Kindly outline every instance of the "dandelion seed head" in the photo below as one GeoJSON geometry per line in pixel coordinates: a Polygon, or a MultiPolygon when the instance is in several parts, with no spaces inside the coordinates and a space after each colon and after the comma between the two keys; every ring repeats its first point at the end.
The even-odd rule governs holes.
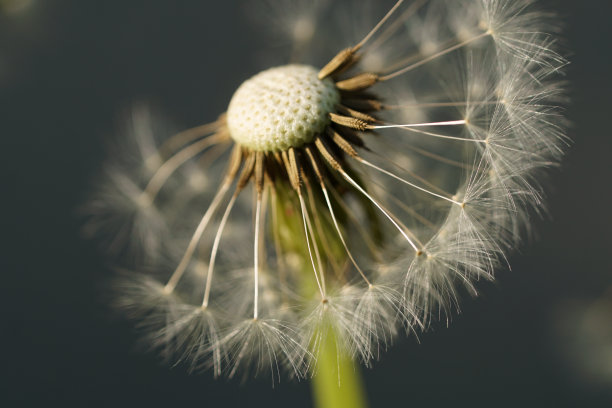
{"type": "Polygon", "coordinates": [[[285,16],[274,28],[293,42],[290,63],[262,71],[244,82],[233,94],[227,112],[211,123],[178,133],[159,144],[151,137],[158,131],[146,109],[135,110],[132,129],[139,166],[108,166],[113,170],[91,205],[90,229],[109,234],[114,246],[127,251],[130,245],[144,247],[155,276],[141,275],[121,286],[120,307],[137,320],[152,347],[173,363],[187,364],[190,369],[212,368],[215,375],[243,376],[268,371],[275,382],[285,373],[302,378],[316,371],[322,351],[332,338],[338,352],[370,366],[401,332],[416,333],[457,310],[462,294],[478,295],[478,281],[493,279],[495,271],[507,265],[506,254],[520,244],[532,215],[544,212],[541,171],[559,162],[567,143],[559,104],[563,102],[563,85],[556,77],[566,63],[558,54],[547,15],[532,8],[532,0],[431,0],[399,1],[389,10],[380,10],[380,1],[363,8],[365,15],[353,17],[359,6],[344,14],[326,1],[294,1],[270,2],[270,16],[285,16]],[[346,47],[305,61],[340,37],[336,31],[359,33],[346,47]],[[326,11],[362,25],[348,29],[319,21],[326,11]],[[170,267],[159,259],[159,251],[174,261],[170,267]],[[317,68],[313,66],[321,57],[328,61],[317,68]]]}

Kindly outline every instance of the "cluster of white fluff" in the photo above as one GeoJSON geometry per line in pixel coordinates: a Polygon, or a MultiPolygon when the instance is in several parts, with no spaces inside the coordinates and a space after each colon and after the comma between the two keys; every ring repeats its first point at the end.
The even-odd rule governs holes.
{"type": "MultiPolygon", "coordinates": [[[[219,193],[232,142],[225,139],[208,145],[197,135],[215,133],[214,127],[185,132],[160,143],[156,140],[168,137],[143,110],[136,110],[129,133],[135,144],[111,156],[104,181],[90,203],[88,228],[105,237],[122,267],[117,304],[141,327],[149,344],[169,359],[196,369],[211,367],[216,375],[271,370],[274,379],[283,369],[302,377],[315,370],[319,350],[332,334],[340,351],[370,364],[400,333],[425,329],[431,319],[455,310],[460,291],[476,294],[475,281],[492,279],[495,268],[505,265],[505,256],[529,229],[529,216],[542,211],[541,169],[557,164],[565,148],[562,85],[559,72],[566,62],[555,52],[554,17],[537,10],[532,0],[415,0],[403,2],[364,46],[358,69],[379,73],[384,80],[372,88],[385,107],[378,115],[386,125],[362,136],[367,148],[359,152],[363,162],[348,160],[351,192],[330,186],[323,195],[315,182],[305,186],[303,204],[289,190],[264,195],[261,216],[260,272],[254,279],[253,256],[255,207],[251,185],[233,201],[219,193]],[[185,261],[184,252],[208,207],[208,226],[185,261]],[[185,270],[175,282],[167,282],[179,262],[185,262],[185,270]],[[298,255],[310,244],[312,260],[298,255]],[[195,155],[188,150],[196,143],[203,143],[195,155]]],[[[267,2],[277,13],[261,13],[275,18],[274,34],[289,39],[286,52],[294,61],[321,67],[341,49],[359,42],[395,3],[370,1],[297,1],[267,2]]]]}

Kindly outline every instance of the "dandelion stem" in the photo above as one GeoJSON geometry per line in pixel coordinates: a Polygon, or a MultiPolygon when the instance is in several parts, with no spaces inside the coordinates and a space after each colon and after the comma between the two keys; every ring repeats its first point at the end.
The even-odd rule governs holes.
{"type": "Polygon", "coordinates": [[[317,366],[317,370],[312,380],[312,390],[316,408],[367,408],[367,403],[364,388],[359,372],[359,368],[346,353],[339,349],[336,336],[331,329],[327,333],[325,341],[321,343],[318,355],[317,366]]]}

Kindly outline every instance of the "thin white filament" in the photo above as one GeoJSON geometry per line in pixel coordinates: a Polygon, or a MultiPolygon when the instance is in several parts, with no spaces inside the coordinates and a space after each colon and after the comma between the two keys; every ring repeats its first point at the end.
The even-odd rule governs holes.
{"type": "Polygon", "coordinates": [[[143,192],[143,198],[146,202],[151,203],[158,193],[161,188],[172,174],[183,164],[204,150],[211,145],[218,142],[223,139],[221,135],[217,135],[215,136],[207,137],[186,147],[178,152],[165,162],[160,167],[152,177],[143,192]]]}
{"type": "Polygon", "coordinates": [[[372,286],[370,282],[367,278],[365,274],[362,270],[358,265],[347,245],[339,227],[329,198],[327,190],[322,181],[321,188],[324,194],[327,205],[335,227],[338,235],[342,243],[349,258],[362,277],[368,285],[368,286],[372,286]]]}
{"type": "Polygon", "coordinates": [[[182,258],[165,287],[164,289],[167,293],[171,293],[175,288],[183,274],[207,226],[231,184],[230,182],[224,182],[216,194],[207,210],[203,216],[194,233],[182,258]]]}
{"type": "Polygon", "coordinates": [[[501,102],[497,100],[491,100],[489,101],[474,101],[452,102],[441,102],[419,103],[412,104],[394,105],[385,105],[385,109],[393,109],[418,108],[426,108],[449,107],[457,107],[473,105],[495,105],[501,102]]]}
{"type": "Polygon", "coordinates": [[[357,160],[369,167],[370,167],[399,181],[425,193],[458,205],[462,204],[458,202],[449,198],[426,189],[408,181],[400,177],[393,173],[373,164],[362,158],[357,158],[357,160]]]}
{"type": "Polygon", "coordinates": [[[377,129],[398,128],[409,128],[422,127],[445,126],[449,126],[464,125],[468,122],[465,120],[458,120],[454,121],[434,122],[423,123],[409,124],[378,125],[371,126],[372,129],[377,129]]]}
{"type": "Polygon", "coordinates": [[[215,131],[219,128],[219,121],[217,121],[187,129],[172,136],[168,139],[160,146],[159,151],[162,155],[170,152],[174,150],[179,146],[183,146],[193,141],[198,138],[208,135],[215,131]]]}
{"type": "Polygon", "coordinates": [[[429,151],[412,145],[407,145],[406,148],[414,151],[424,156],[452,166],[461,168],[466,169],[473,169],[473,167],[464,163],[450,159],[429,151]]]}
{"type": "Polygon", "coordinates": [[[408,66],[398,70],[394,72],[380,77],[380,81],[386,81],[401,75],[419,67],[433,60],[463,47],[486,36],[490,35],[490,31],[487,31],[470,39],[466,40],[451,47],[445,49],[426,58],[408,66]]]}
{"type": "MultiPolygon", "coordinates": [[[[279,275],[279,279],[282,285],[286,285],[286,271],[285,267],[284,258],[282,254],[282,249],[280,243],[280,238],[278,216],[279,207],[278,204],[278,195],[274,192],[273,188],[270,189],[272,196],[272,226],[273,234],[274,246],[276,257],[276,265],[279,275]]],[[[282,294],[283,302],[286,303],[287,301],[287,296],[284,290],[280,293],[282,294]]]]}
{"type": "Polygon", "coordinates": [[[361,223],[356,217],[351,209],[347,205],[343,200],[343,199],[333,186],[330,190],[336,201],[347,215],[352,220],[354,225],[358,230],[361,237],[365,242],[374,258],[378,261],[382,260],[381,259],[379,252],[369,233],[365,230],[361,223]]]}
{"type": "Polygon", "coordinates": [[[488,142],[486,140],[482,140],[470,138],[467,138],[451,136],[425,131],[417,128],[407,127],[398,127],[401,129],[412,132],[424,135],[443,139],[461,141],[465,142],[484,143],[488,142]]]}
{"type": "Polygon", "coordinates": [[[255,321],[258,317],[258,302],[259,270],[259,256],[260,232],[260,227],[261,207],[262,201],[260,193],[258,193],[257,198],[255,220],[255,228],[254,235],[255,233],[254,254],[254,303],[253,318],[255,321]]]}
{"type": "Polygon", "coordinates": [[[388,212],[355,181],[343,170],[341,168],[339,171],[344,178],[357,189],[381,211],[405,238],[409,244],[416,252],[420,252],[419,248],[416,245],[413,241],[400,226],[388,212]]]}
{"type": "MultiPolygon", "coordinates": [[[[260,240],[261,244],[259,245],[260,261],[260,266],[264,268],[268,267],[268,261],[266,245],[265,234],[264,228],[260,228],[260,240]]],[[[261,201],[261,208],[260,225],[267,225],[267,220],[269,207],[268,206],[269,197],[267,191],[263,191],[261,201]]]]}
{"type": "Polygon", "coordinates": [[[319,274],[316,267],[311,248],[310,243],[309,235],[306,218],[305,214],[306,210],[303,198],[298,192],[298,195],[300,202],[304,230],[308,251],[315,277],[317,285],[321,294],[322,298],[325,298],[325,291],[323,287],[319,278],[319,274]]]}
{"type": "Polygon", "coordinates": [[[234,366],[228,376],[229,378],[233,378],[242,360],[242,359],[246,353],[248,345],[249,345],[249,339],[247,338],[240,350],[240,351],[237,356],[234,363],[234,366]]]}
{"type": "Polygon", "coordinates": [[[396,3],[389,11],[377,24],[353,49],[358,49],[368,42],[371,38],[382,26],[394,13],[399,7],[403,2],[405,0],[398,0],[396,3]]]}
{"type": "Polygon", "coordinates": [[[339,271],[340,267],[336,258],[332,252],[331,254],[331,246],[324,231],[324,229],[321,223],[321,218],[319,212],[317,211],[312,188],[311,188],[309,184],[306,184],[308,196],[308,204],[310,208],[312,214],[314,226],[320,239],[322,248],[324,252],[328,254],[328,260],[332,263],[332,267],[334,271],[339,271]]]}
{"type": "Polygon", "coordinates": [[[311,242],[312,242],[312,246],[314,250],[315,256],[319,270],[322,287],[324,288],[326,287],[325,282],[325,276],[323,272],[323,266],[315,235],[315,231],[312,224],[310,217],[310,212],[306,211],[305,215],[311,242]]]}
{"type": "Polygon", "coordinates": [[[162,164],[151,178],[142,194],[143,201],[149,204],[155,199],[161,188],[172,174],[183,164],[213,144],[220,142],[223,138],[222,134],[205,138],[186,147],[178,152],[162,164]]]}
{"type": "Polygon", "coordinates": [[[202,308],[206,308],[208,306],[211,287],[212,280],[216,258],[221,237],[223,231],[228,218],[236,200],[238,196],[238,193],[235,193],[232,197],[228,205],[222,218],[215,237],[211,254],[207,276],[205,290],[202,304],[202,308]]]}
{"type": "Polygon", "coordinates": [[[394,21],[369,47],[371,48],[375,48],[386,41],[389,37],[395,33],[407,20],[419,10],[428,0],[414,0],[408,7],[399,18],[394,21]]]}

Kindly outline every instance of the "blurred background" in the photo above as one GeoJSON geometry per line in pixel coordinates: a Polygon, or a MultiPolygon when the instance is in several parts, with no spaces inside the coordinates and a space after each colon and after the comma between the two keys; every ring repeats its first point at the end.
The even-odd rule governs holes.
{"type": "MultiPolygon", "coordinates": [[[[212,374],[189,375],[182,369],[163,366],[155,355],[138,352],[133,327],[110,312],[102,295],[110,270],[92,243],[82,240],[77,212],[104,160],[107,138],[121,127],[123,115],[134,102],[148,101],[182,129],[211,120],[226,107],[234,90],[247,77],[264,67],[255,52],[264,40],[247,21],[243,1],[85,0],[0,0],[0,159],[1,251],[0,406],[118,407],[214,406],[310,407],[309,383],[280,382],[273,390],[267,378],[246,383],[212,379],[212,374]]],[[[535,222],[539,237],[509,259],[513,271],[502,271],[494,284],[482,284],[480,298],[462,300],[462,313],[453,316],[451,324],[437,323],[417,341],[414,337],[398,341],[373,368],[363,371],[372,407],[517,407],[612,407],[612,188],[612,139],[610,128],[612,78],[611,23],[612,4],[607,0],[550,0],[544,4],[564,16],[566,37],[572,63],[567,72],[573,100],[567,114],[574,124],[569,133],[574,141],[562,168],[554,173],[549,186],[550,219],[535,222]]]]}

